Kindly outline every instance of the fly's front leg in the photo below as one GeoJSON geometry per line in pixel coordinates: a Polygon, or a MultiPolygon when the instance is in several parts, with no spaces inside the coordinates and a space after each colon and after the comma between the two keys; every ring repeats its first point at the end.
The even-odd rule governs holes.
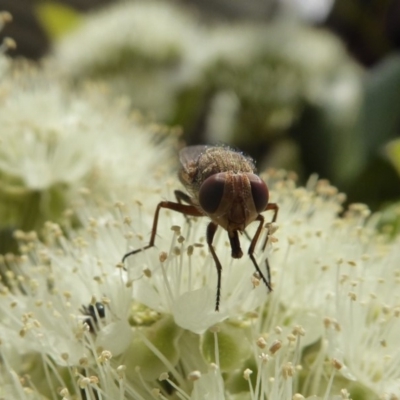
{"type": "Polygon", "coordinates": [[[154,246],[155,245],[155,241],[157,230],[159,214],[162,208],[167,209],[181,213],[185,215],[194,216],[202,216],[202,215],[195,206],[191,205],[186,205],[169,201],[161,201],[157,206],[154,217],[150,240],[148,245],[142,248],[135,250],[129,252],[124,255],[121,262],[124,262],[126,258],[139,252],[145,250],[154,246]]]}
{"type": "Polygon", "coordinates": [[[264,222],[264,218],[260,213],[256,219],[256,221],[259,221],[259,224],[251,242],[248,250],[248,254],[253,263],[254,266],[257,272],[269,290],[269,291],[273,291],[270,283],[270,274],[269,265],[267,262],[267,275],[268,279],[266,279],[264,275],[261,271],[255,259],[254,254],[255,247],[257,243],[263,227],[264,222]]]}
{"type": "Polygon", "coordinates": [[[220,262],[215,252],[214,248],[212,244],[218,225],[212,222],[210,222],[207,227],[206,236],[207,243],[215,264],[217,271],[217,289],[216,300],[215,311],[219,311],[220,298],[221,286],[221,281],[222,267],[220,262]]]}

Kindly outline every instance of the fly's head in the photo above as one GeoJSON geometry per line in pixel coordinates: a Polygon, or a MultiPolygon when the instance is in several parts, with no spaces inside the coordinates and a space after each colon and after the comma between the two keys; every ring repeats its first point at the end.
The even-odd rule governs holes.
{"type": "Polygon", "coordinates": [[[243,231],[249,223],[255,220],[260,213],[265,210],[268,203],[269,193],[267,186],[263,180],[257,175],[253,173],[241,172],[237,173],[229,172],[221,172],[210,176],[201,183],[197,196],[196,195],[199,206],[214,222],[230,232],[235,231],[243,231]]]}

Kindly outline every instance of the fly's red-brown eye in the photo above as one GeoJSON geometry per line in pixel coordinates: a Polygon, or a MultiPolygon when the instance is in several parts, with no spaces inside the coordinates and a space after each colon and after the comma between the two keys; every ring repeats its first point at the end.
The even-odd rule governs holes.
{"type": "Polygon", "coordinates": [[[266,184],[261,178],[254,174],[248,174],[249,182],[250,180],[252,196],[256,211],[260,213],[265,210],[268,203],[269,197],[269,192],[266,184]]]}
{"type": "Polygon", "coordinates": [[[226,179],[226,173],[218,173],[207,178],[202,184],[199,191],[199,201],[200,205],[205,212],[211,214],[215,212],[218,208],[222,199],[224,191],[226,179]]]}

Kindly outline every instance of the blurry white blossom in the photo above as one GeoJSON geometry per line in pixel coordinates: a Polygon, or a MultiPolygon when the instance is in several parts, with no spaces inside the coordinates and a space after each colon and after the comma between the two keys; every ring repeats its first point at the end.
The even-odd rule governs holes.
{"type": "Polygon", "coordinates": [[[115,190],[123,191],[133,174],[137,174],[140,181],[149,181],[156,172],[157,161],[162,164],[169,162],[169,146],[160,146],[156,162],[146,157],[146,149],[167,138],[166,129],[142,124],[129,110],[129,102],[110,100],[106,90],[100,86],[93,86],[77,91],[62,83],[61,79],[47,70],[39,70],[24,64],[10,67],[0,82],[0,102],[2,110],[0,117],[0,205],[1,227],[22,227],[26,229],[37,227],[47,219],[59,220],[61,214],[73,200],[75,194],[83,185],[110,198],[117,194],[109,191],[108,181],[116,183],[115,190]],[[138,166],[143,171],[148,171],[147,175],[138,172],[138,166]]]}
{"type": "Polygon", "coordinates": [[[12,20],[12,15],[7,11],[0,10],[0,31],[3,29],[6,24],[11,22],[12,20]]]}
{"type": "Polygon", "coordinates": [[[82,18],[82,25],[55,44],[53,54],[54,68],[62,70],[65,78],[77,82],[88,79],[108,82],[114,93],[127,95],[132,100],[132,106],[152,115],[159,121],[181,125],[187,136],[201,137],[202,141],[212,143],[229,143],[239,147],[265,146],[273,149],[267,157],[278,162],[275,166],[289,169],[301,163],[299,145],[287,134],[291,128],[297,129],[311,108],[319,115],[308,129],[317,132],[322,131],[334,149],[328,161],[330,171],[336,182],[345,183],[354,178],[364,162],[365,153],[360,151],[362,139],[356,123],[362,105],[363,89],[362,69],[352,60],[341,40],[327,30],[309,26],[283,13],[267,22],[238,20],[232,21],[202,18],[185,4],[159,0],[147,1],[119,1],[82,18]],[[285,152],[286,157],[280,157],[281,149],[285,152]]]}
{"type": "Polygon", "coordinates": [[[56,44],[53,56],[56,68],[60,69],[67,76],[74,78],[90,77],[92,79],[102,79],[108,81],[115,92],[124,93],[130,96],[135,106],[160,118],[166,118],[172,112],[174,104],[171,100],[175,97],[182,83],[180,72],[181,66],[195,45],[200,53],[202,46],[201,30],[194,16],[183,8],[172,2],[149,0],[151,1],[124,1],[113,4],[89,15],[75,31],[66,36],[56,44]]]}
{"type": "Polygon", "coordinates": [[[297,104],[304,93],[309,94],[308,86],[318,84],[324,89],[331,79],[337,68],[349,62],[345,49],[338,39],[326,31],[313,29],[290,20],[278,19],[267,24],[242,22],[229,23],[220,21],[206,24],[191,9],[166,1],[122,1],[86,16],[79,28],[68,34],[55,45],[53,57],[56,67],[72,78],[102,79],[111,83],[115,90],[130,95],[135,106],[153,112],[158,118],[165,119],[174,118],[178,108],[186,105],[179,103],[188,98],[195,102],[198,88],[211,93],[227,90],[235,92],[242,102],[251,101],[254,107],[267,103],[279,114],[296,113],[297,104]],[[230,68],[237,73],[230,80],[225,78],[230,68]],[[236,81],[240,74],[241,80],[239,88],[236,81]],[[189,94],[178,97],[188,89],[189,94]],[[254,75],[247,73],[247,69],[252,70],[254,75]]]}
{"type": "Polygon", "coordinates": [[[120,59],[122,50],[126,52],[126,56],[131,57],[134,63],[135,55],[140,59],[148,59],[149,64],[156,63],[167,64],[179,60],[195,38],[194,18],[180,7],[168,2],[151,0],[153,1],[123,1],[113,6],[104,8],[89,15],[78,29],[64,38],[56,47],[55,54],[62,67],[74,74],[80,74],[87,70],[104,69],[110,69],[110,63],[118,67],[116,59],[120,59]]]}
{"type": "MultiPolygon", "coordinates": [[[[244,144],[267,143],[268,139],[284,133],[301,119],[305,106],[315,107],[332,126],[332,143],[342,145],[343,158],[352,162],[341,163],[342,169],[347,171],[356,163],[360,161],[353,151],[350,158],[346,148],[354,150],[357,137],[351,139],[348,132],[354,129],[355,122],[362,104],[362,70],[351,60],[339,39],[327,31],[302,25],[294,21],[276,20],[265,26],[240,23],[218,26],[208,31],[209,39],[202,56],[208,59],[203,62],[205,85],[208,89],[209,112],[205,118],[205,136],[209,142],[227,141],[240,146],[244,144]],[[344,150],[342,143],[350,143],[344,150]]],[[[198,96],[196,85],[194,90],[188,89],[187,98],[198,96]]],[[[340,171],[340,178],[346,175],[340,171]]]]}
{"type": "Polygon", "coordinates": [[[283,11],[287,13],[291,13],[304,20],[317,23],[323,22],[327,17],[332,9],[335,2],[335,0],[279,0],[279,1],[283,7],[283,11]]]}
{"type": "MultiPolygon", "coordinates": [[[[5,55],[6,52],[11,48],[15,48],[16,44],[14,40],[5,36],[0,44],[0,81],[1,81],[9,66],[9,61],[5,55]]],[[[6,24],[11,22],[12,18],[11,14],[5,11],[0,11],[0,32],[6,24]]]]}

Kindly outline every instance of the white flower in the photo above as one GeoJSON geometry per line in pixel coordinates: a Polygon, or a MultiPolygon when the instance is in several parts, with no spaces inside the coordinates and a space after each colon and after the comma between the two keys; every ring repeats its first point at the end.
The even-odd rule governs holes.
{"type": "MultiPolygon", "coordinates": [[[[146,231],[151,227],[155,203],[177,186],[171,177],[161,189],[164,194],[138,195],[143,204],[119,204],[97,210],[86,205],[91,203],[90,193],[77,213],[86,228],[78,232],[69,231],[67,240],[55,224],[47,224],[46,245],[40,244],[34,235],[18,234],[25,256],[19,264],[12,258],[3,260],[17,272],[7,273],[8,285],[3,287],[0,308],[3,320],[0,331],[3,357],[16,372],[24,369],[22,360],[31,354],[33,366],[39,354],[49,369],[78,368],[76,384],[89,390],[105,390],[109,393],[119,392],[112,377],[124,375],[123,391],[128,398],[148,398],[158,376],[167,371],[175,378],[168,384],[183,392],[183,398],[200,399],[207,395],[219,399],[240,389],[251,399],[292,397],[299,393],[338,393],[339,388],[330,386],[341,373],[349,380],[349,388],[358,384],[376,395],[395,393],[398,376],[395,333],[399,322],[395,299],[377,290],[375,277],[394,274],[397,257],[393,246],[381,253],[379,240],[371,228],[363,226],[368,210],[355,206],[344,219],[336,218],[343,196],[323,181],[309,185],[309,189],[295,188],[291,180],[272,175],[269,179],[272,199],[280,205],[279,228],[270,238],[266,254],[256,251],[259,264],[268,256],[272,270],[274,290],[270,295],[262,284],[254,286],[253,267],[247,256],[232,263],[224,231],[220,230],[214,245],[223,266],[221,312],[215,312],[216,271],[204,242],[204,220],[192,219],[189,225],[182,215],[164,210],[160,216],[156,247],[131,256],[125,264],[126,271],[119,261],[126,250],[126,237],[130,247],[139,248],[147,243],[146,231]],[[105,306],[104,316],[96,315],[90,332],[87,317],[82,313],[83,307],[98,301],[105,306]],[[353,286],[366,291],[359,312],[355,313],[346,292],[353,286]],[[366,355],[371,360],[381,360],[380,370],[367,368],[366,355]],[[353,275],[364,272],[358,257],[369,263],[370,275],[353,275]],[[325,380],[325,358],[333,360],[328,374],[331,384],[325,380]],[[309,366],[303,352],[314,347],[310,355],[314,361],[309,366]],[[365,302],[373,289],[375,295],[372,303],[365,302]],[[79,372],[79,365],[87,365],[87,373],[79,372]],[[194,390],[185,376],[193,376],[194,390]],[[99,357],[95,350],[99,347],[105,351],[99,357]],[[307,374],[303,383],[298,377],[303,373],[307,374]],[[362,255],[369,249],[369,261],[362,255]],[[97,376],[99,382],[89,379],[90,375],[97,376]],[[385,310],[377,306],[388,303],[385,310]]],[[[243,248],[249,239],[242,237],[243,248]]],[[[387,285],[396,284],[388,278],[387,285]]]]}
{"type": "Polygon", "coordinates": [[[280,0],[280,2],[284,7],[287,11],[295,13],[298,17],[306,21],[315,22],[323,22],[329,14],[334,4],[335,0],[280,0]]]}
{"type": "Polygon", "coordinates": [[[182,84],[181,67],[193,47],[202,47],[202,31],[193,15],[182,7],[168,1],[123,1],[104,8],[87,16],[80,27],[56,43],[53,56],[54,68],[59,69],[67,77],[81,77],[106,80],[116,93],[124,93],[131,98],[135,107],[164,119],[170,116],[174,106],[174,98],[182,84]]]}
{"type": "MultiPolygon", "coordinates": [[[[265,268],[267,257],[272,271],[272,294],[258,278],[246,251],[256,227],[251,225],[240,239],[245,256],[233,261],[225,230],[219,228],[213,244],[223,267],[220,312],[215,311],[217,272],[205,240],[206,218],[191,218],[163,209],[160,213],[155,246],[120,261],[126,252],[148,245],[156,206],[161,200],[174,200],[173,190],[180,188],[177,179],[171,172],[169,155],[176,139],[162,136],[163,127],[143,125],[127,116],[127,104],[110,104],[99,86],[75,94],[48,73],[42,74],[26,66],[5,73],[0,84],[2,111],[0,122],[2,128],[0,150],[1,190],[11,197],[17,193],[41,193],[40,209],[48,210],[51,189],[61,186],[66,192],[62,208],[69,206],[58,223],[48,222],[40,234],[16,232],[22,256],[5,255],[0,258],[0,397],[24,399],[124,399],[145,400],[152,398],[263,400],[318,398],[338,400],[362,393],[363,399],[392,398],[399,394],[399,347],[396,333],[400,331],[397,242],[389,242],[375,232],[376,221],[364,206],[354,205],[342,218],[338,217],[344,197],[326,182],[311,178],[306,188],[297,188],[290,176],[277,172],[264,176],[271,190],[271,200],[280,206],[277,224],[263,231],[254,254],[261,269],[265,268]],[[265,251],[262,245],[270,233],[265,251]]],[[[22,213],[11,209],[12,201],[2,214],[22,213]]],[[[192,63],[205,61],[193,56],[192,63]]]]}
{"type": "MultiPolygon", "coordinates": [[[[362,101],[362,69],[347,56],[343,44],[333,35],[327,31],[305,26],[293,21],[278,19],[267,26],[241,23],[219,25],[211,27],[205,35],[201,53],[193,50],[188,54],[188,60],[184,69],[188,81],[208,87],[212,94],[208,99],[210,111],[206,117],[205,134],[208,140],[213,143],[223,141],[239,143],[250,140],[248,125],[241,120],[246,113],[246,106],[251,110],[253,129],[256,140],[272,131],[283,131],[288,129],[302,112],[300,105],[306,102],[317,106],[329,121],[330,125],[345,137],[349,128],[354,126],[354,116],[358,114],[362,101]],[[241,126],[247,127],[244,132],[241,126]]],[[[338,154],[343,154],[343,162],[340,171],[340,178],[346,175],[360,159],[355,153],[351,155],[341,148],[337,150],[338,154]]]]}
{"type": "MultiPolygon", "coordinates": [[[[341,220],[336,217],[341,198],[332,187],[321,182],[317,187],[318,196],[302,189],[290,190],[293,196],[282,196],[276,200],[283,208],[279,216],[280,228],[276,235],[279,239],[269,259],[274,268],[276,287],[265,308],[268,317],[259,329],[267,332],[278,323],[286,326],[288,322],[302,325],[306,330],[303,346],[309,345],[322,338],[321,353],[340,361],[340,373],[349,380],[357,382],[379,396],[394,395],[400,391],[399,358],[399,347],[396,335],[400,328],[400,322],[397,296],[399,256],[397,250],[398,242],[390,243],[375,232],[376,218],[367,223],[369,212],[365,205],[353,205],[341,220]]],[[[308,384],[315,387],[322,384],[317,382],[322,376],[324,357],[315,359],[314,368],[321,372],[308,378],[308,384]]]]}
{"type": "Polygon", "coordinates": [[[195,381],[192,395],[190,396],[190,400],[201,400],[209,398],[218,399],[224,399],[224,386],[223,382],[222,377],[218,370],[218,366],[213,365],[211,371],[205,374],[201,375],[199,379],[195,381]]]}
{"type": "Polygon", "coordinates": [[[384,398],[389,398],[400,393],[400,378],[399,374],[400,352],[397,336],[400,328],[400,309],[398,289],[400,283],[398,266],[400,261],[400,256],[397,250],[399,243],[398,239],[391,247],[377,240],[371,235],[362,231],[357,233],[363,242],[355,246],[359,255],[351,260],[341,259],[336,265],[339,282],[335,299],[331,299],[333,309],[326,322],[326,337],[331,340],[328,352],[342,362],[345,368],[344,375],[360,382],[384,398]]]}
{"type": "MultiPolygon", "coordinates": [[[[120,108],[117,104],[112,108],[105,102],[95,101],[95,96],[107,95],[99,87],[90,93],[81,95],[71,92],[64,86],[46,74],[27,70],[22,72],[23,76],[18,76],[16,81],[6,82],[3,88],[2,107],[4,114],[0,122],[2,127],[0,167],[3,173],[32,190],[42,190],[58,183],[84,182],[84,178],[100,169],[107,173],[117,174],[117,179],[121,180],[120,175],[121,169],[116,167],[121,161],[128,162],[131,157],[135,159],[135,166],[140,162],[146,163],[146,158],[136,159],[134,151],[139,157],[143,152],[143,147],[152,143],[151,130],[147,132],[134,120],[129,118],[127,110],[122,103],[120,108]],[[9,92],[12,85],[13,93],[9,92]]],[[[127,177],[124,172],[123,180],[127,177]]]]}
{"type": "MultiPolygon", "coordinates": [[[[253,279],[254,268],[247,256],[234,262],[231,258],[225,231],[221,230],[216,236],[214,244],[223,267],[221,303],[220,312],[215,312],[217,273],[214,263],[205,243],[205,221],[200,219],[193,221],[188,225],[183,215],[162,210],[160,214],[160,219],[155,247],[127,258],[126,265],[129,280],[133,280],[133,296],[139,302],[160,313],[172,314],[178,326],[200,334],[211,326],[230,317],[237,317],[254,309],[265,301],[268,291],[262,284],[254,288],[253,279]]],[[[118,205],[124,215],[129,211],[126,220],[131,226],[124,228],[125,234],[129,238],[130,248],[124,246],[123,232],[119,222],[114,228],[115,218],[111,215],[101,217],[93,222],[99,232],[95,239],[89,241],[95,252],[100,252],[99,256],[116,264],[129,249],[145,247],[149,238],[141,233],[149,230],[152,224],[156,202],[153,194],[151,199],[142,198],[141,205],[135,205],[131,210],[122,204],[118,205]]],[[[158,195],[160,199],[170,197],[167,193],[179,183],[174,179],[169,179],[166,195],[158,195]]],[[[78,212],[86,225],[90,222],[83,220],[88,212],[84,209],[78,212]]],[[[243,246],[248,246],[250,242],[247,238],[243,238],[243,246]]]]}
{"type": "MultiPolygon", "coordinates": [[[[264,267],[267,256],[271,265],[274,290],[270,295],[254,275],[254,269],[246,254],[241,260],[232,260],[226,234],[221,228],[213,243],[223,268],[220,312],[215,312],[216,270],[204,239],[206,219],[191,219],[190,223],[180,214],[161,210],[155,248],[130,256],[124,266],[120,262],[123,253],[147,245],[156,205],[162,199],[172,199],[178,181],[169,173],[168,146],[153,146],[154,128],[144,128],[127,118],[125,108],[108,108],[88,94],[75,96],[59,85],[47,85],[44,77],[28,70],[24,79],[3,82],[4,114],[1,165],[6,174],[7,191],[13,186],[27,190],[44,190],[59,183],[70,185],[72,209],[63,222],[64,233],[57,224],[47,223],[40,243],[36,234],[17,233],[23,257],[6,256],[1,259],[2,282],[0,288],[0,396],[6,398],[33,399],[80,398],[145,399],[174,392],[184,399],[301,399],[314,393],[333,400],[333,393],[341,393],[341,398],[349,398],[346,390],[363,391],[364,399],[391,398],[399,393],[399,348],[396,335],[400,327],[396,244],[386,242],[375,233],[373,220],[367,225],[368,209],[354,205],[343,219],[337,218],[343,196],[325,182],[310,181],[308,188],[296,188],[292,180],[278,174],[267,177],[271,189],[271,200],[279,204],[278,230],[272,233],[265,253],[261,249],[266,230],[256,250],[258,264],[264,267]],[[81,230],[71,230],[76,216],[82,224],[81,230]],[[83,184],[92,187],[77,197],[77,190],[83,184]],[[114,199],[122,200],[110,207],[114,199]],[[136,134],[130,139],[131,128],[136,134]]],[[[244,251],[250,241],[243,235],[241,240],[244,251]]],[[[247,232],[251,238],[255,228],[250,226],[247,232]]]]}
{"type": "Polygon", "coordinates": [[[195,36],[194,21],[193,17],[182,8],[170,3],[162,1],[124,1],[110,7],[106,7],[89,15],[81,26],[74,32],[62,39],[55,49],[55,56],[62,67],[74,74],[78,74],[94,68],[104,68],[111,64],[116,62],[115,57],[121,58],[120,53],[123,51],[131,53],[131,57],[137,56],[155,62],[166,63],[180,59],[195,36]]]}
{"type": "Polygon", "coordinates": [[[116,191],[124,191],[127,185],[134,191],[136,182],[150,181],[158,170],[157,164],[168,165],[169,149],[167,135],[159,127],[141,124],[138,118],[131,115],[126,102],[109,101],[103,88],[95,85],[80,92],[73,91],[47,70],[39,71],[28,65],[14,65],[0,83],[0,103],[3,111],[0,116],[0,179],[1,183],[0,200],[1,225],[22,227],[27,230],[37,226],[47,219],[59,220],[61,213],[70,203],[83,185],[109,198],[117,195],[116,191]],[[166,140],[158,150],[158,159],[147,158],[147,149],[162,141],[163,136],[166,140]],[[109,190],[108,181],[116,183],[113,194],[109,190]],[[149,173],[137,173],[138,169],[149,173]]]}

